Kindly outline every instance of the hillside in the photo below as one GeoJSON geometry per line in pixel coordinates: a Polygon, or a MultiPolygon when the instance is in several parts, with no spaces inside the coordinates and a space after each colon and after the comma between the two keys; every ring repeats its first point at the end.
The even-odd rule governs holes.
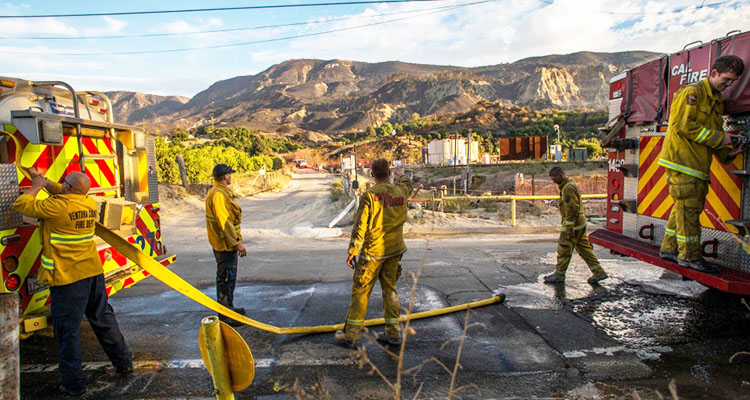
{"type": "Polygon", "coordinates": [[[655,53],[635,51],[615,53],[582,52],[566,55],[553,55],[523,59],[514,63],[472,68],[414,64],[398,62],[368,63],[343,60],[291,60],[275,65],[256,75],[241,76],[217,82],[187,101],[176,96],[163,98],[135,93],[117,92],[114,107],[119,120],[130,124],[144,122],[151,128],[167,131],[177,128],[189,129],[207,125],[242,126],[261,131],[308,135],[313,132],[329,135],[362,130],[388,122],[395,123],[405,122],[419,116],[439,115],[466,111],[481,101],[500,102],[509,106],[524,106],[536,109],[547,108],[563,110],[604,108],[607,100],[609,78],[624,69],[639,65],[659,55],[655,53]]]}

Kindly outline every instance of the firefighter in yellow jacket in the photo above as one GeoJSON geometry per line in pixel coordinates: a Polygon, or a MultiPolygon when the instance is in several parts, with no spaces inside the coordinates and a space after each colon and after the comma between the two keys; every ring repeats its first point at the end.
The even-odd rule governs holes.
{"type": "Polygon", "coordinates": [[[382,292],[385,323],[385,336],[377,338],[389,345],[398,345],[401,341],[401,332],[399,323],[400,307],[396,286],[401,270],[400,259],[407,250],[403,238],[403,226],[407,216],[407,200],[412,191],[411,181],[405,176],[400,176],[394,184],[389,182],[390,172],[388,162],[382,158],[372,162],[371,173],[376,182],[374,186],[361,195],[348,250],[347,265],[354,270],[351,297],[344,330],[336,332],[336,337],[344,346],[351,347],[359,340],[363,322],[365,318],[370,295],[376,281],[380,281],[382,292]],[[359,253],[359,260],[354,259],[359,253]]]}
{"type": "Polygon", "coordinates": [[[714,154],[723,163],[730,163],[736,155],[744,151],[744,145],[732,148],[732,137],[737,135],[723,131],[723,99],[721,93],[744,72],[744,62],[738,56],[728,55],[716,59],[707,78],[679,89],[675,94],[670,110],[669,125],[658,164],[666,168],[669,193],[674,202],[665,231],[665,235],[659,253],[661,258],[676,262],[681,266],[708,273],[719,272],[715,267],[703,259],[700,242],[701,230],[699,218],[704,206],[709,187],[710,168],[714,154]]]}
{"type": "MultiPolygon", "coordinates": [[[[242,213],[240,207],[234,200],[235,195],[230,188],[231,182],[231,174],[237,171],[225,164],[217,164],[213,170],[214,183],[206,198],[206,223],[208,239],[212,247],[217,265],[216,283],[217,301],[221,304],[243,315],[247,312],[244,308],[234,306],[234,292],[236,283],[238,260],[238,256],[243,257],[247,254],[246,249],[242,243],[241,229],[240,229],[242,213]]],[[[221,321],[237,327],[242,323],[220,316],[221,321]]]]}
{"type": "Polygon", "coordinates": [[[560,167],[553,167],[550,171],[550,176],[553,182],[559,185],[560,198],[557,203],[562,219],[562,227],[558,242],[556,267],[554,273],[544,277],[544,283],[560,283],[564,282],[567,269],[571,260],[574,248],[587,264],[592,273],[587,282],[593,285],[609,277],[601,266],[593,251],[593,246],[589,241],[586,232],[587,221],[584,213],[583,204],[579,188],[571,179],[567,178],[560,167]]]}
{"type": "Polygon", "coordinates": [[[80,395],[85,392],[87,379],[82,367],[82,362],[79,327],[85,315],[105,352],[119,374],[132,373],[132,358],[120,330],[112,307],[108,304],[102,266],[94,240],[95,221],[97,221],[96,202],[87,195],[91,182],[84,173],[72,172],[61,179],[61,184],[55,184],[32,170],[34,176],[30,189],[16,199],[12,208],[23,215],[39,219],[43,247],[37,280],[50,287],[51,309],[55,338],[59,345],[59,369],[62,377],[59,389],[68,395],[80,395]],[[54,195],[41,200],[36,200],[36,195],[44,187],[54,195]]]}

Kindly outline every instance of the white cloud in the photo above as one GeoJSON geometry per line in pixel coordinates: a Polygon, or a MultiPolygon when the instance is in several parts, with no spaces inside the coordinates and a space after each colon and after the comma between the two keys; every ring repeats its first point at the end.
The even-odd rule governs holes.
{"type": "MultiPolygon", "coordinates": [[[[611,52],[637,50],[676,52],[689,42],[696,40],[710,41],[732,30],[745,28],[750,17],[749,0],[731,0],[715,7],[697,10],[695,0],[598,0],[594,1],[556,0],[552,4],[539,0],[501,0],[434,13],[412,11],[468,3],[464,0],[435,3],[411,3],[374,5],[346,15],[336,14],[330,8],[312,9],[290,13],[279,11],[265,14],[233,13],[198,15],[182,19],[172,16],[97,18],[83,21],[78,19],[4,20],[0,24],[0,36],[76,36],[153,33],[174,33],[297,22],[301,20],[330,22],[299,26],[234,31],[225,33],[174,36],[147,39],[67,41],[25,41],[3,40],[0,46],[4,75],[8,71],[31,74],[58,74],[102,84],[101,90],[124,89],[153,93],[193,95],[218,80],[240,75],[254,74],[284,60],[306,58],[331,59],[336,58],[370,62],[396,60],[416,63],[467,66],[477,66],[511,62],[527,57],[569,53],[587,50],[611,52]],[[212,50],[116,57],[107,55],[80,57],[45,56],[41,53],[105,53],[136,50],[157,50],[212,46],[273,39],[337,29],[347,29],[336,33],[212,50]],[[367,23],[411,17],[380,25],[361,27],[367,23]],[[36,52],[33,56],[10,56],[4,52],[36,52]],[[395,15],[377,16],[384,13],[400,13],[395,15]],[[330,20],[355,17],[345,21],[330,20]]],[[[38,7],[5,3],[0,8],[3,14],[38,13],[38,7]]]]}

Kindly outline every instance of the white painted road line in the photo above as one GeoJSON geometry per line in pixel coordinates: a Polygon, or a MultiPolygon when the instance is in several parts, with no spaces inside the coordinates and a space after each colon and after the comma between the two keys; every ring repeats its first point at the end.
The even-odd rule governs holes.
{"type": "MultiPolygon", "coordinates": [[[[354,362],[348,358],[332,359],[323,359],[297,360],[284,362],[274,358],[264,358],[262,359],[255,359],[255,368],[268,368],[278,366],[325,366],[348,365],[354,362]]],[[[183,359],[179,360],[139,361],[134,361],[134,369],[139,370],[187,369],[201,369],[205,368],[204,364],[202,359],[183,359]]],[[[30,365],[21,365],[20,370],[21,373],[29,373],[52,372],[58,370],[58,364],[34,364],[30,365]]],[[[113,367],[109,361],[83,362],[83,370],[90,371],[103,370],[113,367]]]]}

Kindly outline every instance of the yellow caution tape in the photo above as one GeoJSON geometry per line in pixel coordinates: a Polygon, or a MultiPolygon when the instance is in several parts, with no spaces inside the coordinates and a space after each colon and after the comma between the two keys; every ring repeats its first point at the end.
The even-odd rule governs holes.
{"type": "MultiPolygon", "coordinates": [[[[95,231],[97,235],[127,258],[132,261],[171,288],[211,310],[230,318],[259,329],[276,334],[296,334],[333,332],[343,328],[344,324],[327,325],[303,327],[289,327],[281,328],[256,321],[240,314],[220,304],[194,287],[177,275],[146,254],[139,248],[97,222],[95,231]]],[[[399,321],[413,320],[446,314],[503,302],[505,298],[504,293],[487,299],[429,311],[414,313],[408,317],[402,314],[399,321]]],[[[20,163],[22,153],[19,141],[10,133],[0,130],[2,134],[9,136],[16,143],[16,165],[25,177],[31,179],[29,172],[20,163]]],[[[363,326],[373,326],[385,324],[384,318],[364,320],[363,326]]]]}

